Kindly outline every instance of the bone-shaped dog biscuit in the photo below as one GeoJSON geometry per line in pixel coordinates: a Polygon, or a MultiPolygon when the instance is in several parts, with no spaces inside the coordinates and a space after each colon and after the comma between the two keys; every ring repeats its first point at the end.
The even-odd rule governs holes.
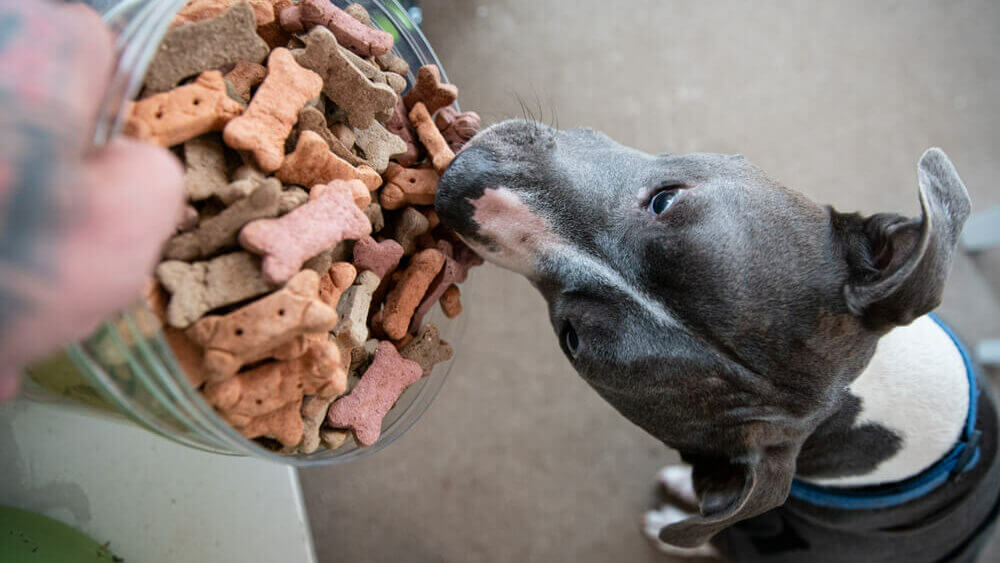
{"type": "Polygon", "coordinates": [[[350,394],[339,399],[330,407],[327,418],[328,423],[335,428],[350,428],[359,444],[363,446],[369,446],[375,443],[380,435],[382,419],[407,387],[421,378],[423,371],[418,363],[402,358],[392,343],[383,341],[379,343],[372,363],[350,394]]]}
{"type": "Polygon", "coordinates": [[[304,397],[301,408],[301,414],[303,426],[302,438],[297,447],[298,452],[307,454],[315,452],[319,448],[321,441],[320,435],[322,423],[326,418],[329,407],[333,403],[333,398],[326,398],[314,395],[304,397]]]}
{"type": "Polygon", "coordinates": [[[408,147],[404,140],[390,132],[380,123],[374,122],[369,128],[356,130],[356,143],[363,153],[366,160],[371,167],[381,174],[385,172],[391,158],[405,153],[408,147]]]}
{"type": "Polygon", "coordinates": [[[385,84],[375,84],[368,80],[361,71],[346,58],[338,47],[337,40],[329,30],[323,27],[314,27],[305,38],[306,44],[305,49],[294,52],[299,64],[314,71],[323,77],[323,93],[339,107],[346,111],[350,125],[357,128],[368,128],[375,120],[375,115],[382,111],[391,110],[397,98],[391,87],[385,84]]]}
{"type": "Polygon", "coordinates": [[[239,230],[246,224],[255,219],[274,216],[278,214],[281,192],[281,183],[273,179],[262,184],[253,194],[234,203],[220,213],[203,221],[193,230],[173,237],[166,244],[164,254],[168,259],[191,260],[210,255],[219,249],[236,243],[239,230]]]}
{"type": "Polygon", "coordinates": [[[388,337],[394,340],[401,339],[407,334],[411,319],[414,313],[434,279],[441,270],[445,261],[444,255],[436,249],[426,249],[413,256],[402,277],[386,298],[384,309],[382,327],[388,337]]]}
{"type": "Polygon", "coordinates": [[[404,248],[396,241],[389,238],[378,243],[370,236],[359,238],[354,246],[353,255],[353,263],[359,273],[367,270],[372,271],[378,278],[382,279],[395,270],[404,254],[404,248]]]}
{"type": "MultiPolygon", "coordinates": [[[[229,8],[243,0],[189,0],[176,15],[171,23],[171,27],[203,20],[217,16],[223,13],[229,8]]],[[[275,21],[275,10],[270,0],[247,0],[254,12],[257,27],[275,21]]]]}
{"type": "Polygon", "coordinates": [[[368,336],[367,322],[373,295],[381,280],[374,272],[366,271],[360,273],[349,288],[344,293],[337,306],[339,320],[333,332],[339,343],[346,349],[352,350],[364,344],[368,336]]]}
{"type": "Polygon", "coordinates": [[[222,130],[229,121],[243,113],[243,105],[227,96],[225,83],[219,71],[207,71],[199,76],[194,82],[132,103],[124,129],[125,135],[141,140],[167,147],[181,143],[208,132],[222,130]]]}
{"type": "Polygon", "coordinates": [[[224,77],[233,87],[237,94],[245,101],[250,101],[251,97],[251,89],[261,84],[267,74],[267,68],[259,64],[245,61],[239,61],[224,77]]]}
{"type": "Polygon", "coordinates": [[[327,185],[314,187],[307,203],[279,218],[254,221],[243,228],[238,239],[244,248],[263,256],[262,266],[265,279],[272,283],[283,283],[301,269],[303,263],[311,257],[345,239],[356,239],[368,234],[372,226],[353,200],[350,182],[334,181],[327,185]]]}
{"type": "Polygon", "coordinates": [[[451,106],[440,108],[435,117],[435,123],[452,150],[457,153],[479,130],[481,125],[481,117],[475,112],[467,112],[459,113],[451,106]]]}
{"type": "Polygon", "coordinates": [[[372,225],[372,232],[376,233],[382,230],[385,225],[385,220],[381,205],[377,203],[373,202],[363,210],[372,225]]]}
{"type": "Polygon", "coordinates": [[[423,103],[429,113],[432,114],[439,109],[454,103],[458,95],[458,88],[454,85],[441,82],[440,71],[436,65],[423,65],[418,71],[416,82],[403,99],[407,109],[411,110],[418,103],[423,103]]]}
{"type": "Polygon", "coordinates": [[[451,245],[446,241],[438,241],[438,248],[445,257],[445,264],[429,288],[423,299],[411,317],[409,332],[416,333],[420,328],[424,316],[430,312],[443,296],[448,289],[456,284],[464,282],[468,271],[451,257],[451,245]]]}
{"type": "Polygon", "coordinates": [[[286,183],[308,186],[327,183],[337,180],[360,180],[368,190],[376,190],[381,183],[381,176],[368,166],[362,165],[356,168],[330,151],[327,143],[314,131],[303,131],[300,135],[294,152],[287,155],[276,173],[276,177],[286,183]]]}
{"type": "Polygon", "coordinates": [[[417,246],[416,242],[417,238],[427,232],[429,228],[429,222],[425,216],[413,207],[407,207],[402,213],[397,221],[394,235],[394,239],[402,246],[405,255],[410,255],[416,250],[417,246]]]}
{"type": "Polygon", "coordinates": [[[337,308],[339,302],[343,293],[352,286],[357,274],[356,268],[350,262],[336,262],[330,266],[328,270],[321,276],[319,295],[322,300],[332,307],[337,308]]]}
{"type": "Polygon", "coordinates": [[[456,285],[451,285],[444,293],[441,297],[439,302],[442,310],[446,317],[452,319],[460,315],[462,311],[461,294],[459,287],[456,285]]]}
{"type": "Polygon", "coordinates": [[[303,428],[302,419],[300,413],[302,399],[300,395],[299,398],[269,413],[251,419],[248,424],[242,426],[234,425],[235,429],[245,437],[251,439],[264,436],[273,438],[288,448],[297,445],[301,440],[303,428]]]}
{"type": "Polygon", "coordinates": [[[404,358],[417,362],[421,366],[424,375],[428,375],[436,364],[449,360],[453,355],[453,349],[447,342],[441,339],[440,332],[436,325],[428,322],[420,331],[414,339],[399,351],[404,358]]]}
{"type": "Polygon", "coordinates": [[[217,68],[240,61],[259,62],[268,56],[269,47],[256,33],[256,20],[253,9],[246,3],[242,2],[233,6],[217,17],[175,27],[165,35],[148,67],[144,85],[150,92],[162,92],[171,89],[183,79],[207,70],[217,68]]]}
{"type": "Polygon", "coordinates": [[[411,122],[416,129],[418,137],[430,156],[434,168],[439,174],[443,174],[445,170],[454,158],[455,155],[431,118],[427,108],[421,102],[417,102],[411,110],[409,116],[411,122]]]}
{"type": "Polygon", "coordinates": [[[327,0],[302,0],[294,6],[285,9],[278,15],[282,24],[287,30],[296,33],[313,26],[322,26],[332,32],[338,42],[356,54],[364,57],[381,55],[391,51],[393,44],[393,36],[384,31],[378,30],[362,23],[327,0]]]}
{"type": "Polygon", "coordinates": [[[277,47],[268,58],[268,74],[258,89],[245,112],[239,117],[229,122],[223,132],[224,140],[231,148],[250,151],[261,169],[266,172],[272,172],[280,167],[284,158],[284,143],[296,121],[299,111],[323,89],[323,80],[319,75],[298,65],[289,50],[277,47]]]}
{"type": "Polygon", "coordinates": [[[337,323],[336,311],[318,299],[319,275],[310,270],[304,270],[288,281],[284,288],[238,309],[224,316],[206,316],[188,329],[187,334],[205,349],[204,367],[214,380],[224,379],[236,373],[242,365],[273,355],[278,348],[289,343],[304,333],[329,331],[337,323]]]}
{"type": "Polygon", "coordinates": [[[351,131],[350,146],[328,127],[325,115],[316,108],[308,106],[300,111],[297,124],[290,140],[294,137],[294,144],[297,144],[298,138],[304,131],[312,131],[321,137],[333,153],[353,166],[363,165],[366,161],[358,157],[350,148],[354,143],[353,132],[350,128],[345,126],[347,131],[351,131]]]}
{"type": "Polygon", "coordinates": [[[245,252],[236,252],[220,256],[209,261],[190,264],[175,260],[163,261],[156,269],[156,276],[171,295],[167,313],[168,324],[178,328],[185,328],[208,312],[222,306],[242,301],[270,291],[271,287],[264,279],[260,271],[260,258],[245,252]]]}
{"type": "Polygon", "coordinates": [[[385,184],[382,188],[379,197],[380,202],[383,208],[392,210],[397,209],[410,205],[433,205],[439,176],[435,170],[419,168],[406,168],[394,163],[390,163],[385,172],[385,184]]]}
{"type": "Polygon", "coordinates": [[[183,145],[185,168],[184,180],[186,198],[190,201],[199,201],[210,197],[223,189],[229,182],[226,173],[226,163],[223,145],[217,140],[210,137],[198,137],[187,141],[183,145]]]}

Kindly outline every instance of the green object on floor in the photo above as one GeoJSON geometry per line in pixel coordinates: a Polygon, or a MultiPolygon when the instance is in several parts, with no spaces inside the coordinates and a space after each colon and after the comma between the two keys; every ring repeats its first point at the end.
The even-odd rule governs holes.
{"type": "Polygon", "coordinates": [[[11,507],[0,506],[0,561],[22,563],[90,563],[123,562],[121,558],[115,556],[106,548],[84,534],[57,520],[32,512],[11,507]]]}

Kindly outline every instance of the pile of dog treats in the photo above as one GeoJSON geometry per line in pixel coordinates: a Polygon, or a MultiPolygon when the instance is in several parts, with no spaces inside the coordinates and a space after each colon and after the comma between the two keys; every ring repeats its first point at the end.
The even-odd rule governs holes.
{"type": "Polygon", "coordinates": [[[186,212],[174,235],[166,244],[147,297],[182,368],[210,405],[241,434],[287,453],[339,448],[351,432],[359,446],[371,445],[378,439],[383,418],[404,390],[453,354],[435,326],[422,320],[438,303],[450,319],[462,311],[458,285],[481,259],[440,225],[432,206],[438,178],[460,147],[479,129],[479,116],[453,110],[458,89],[442,82],[436,66],[422,66],[407,91],[408,64],[392,53],[393,36],[372,27],[365,9],[355,4],[342,11],[327,0],[191,0],[178,14],[149,66],[142,93],[130,108],[125,134],[175,150],[185,163],[186,212]]]}

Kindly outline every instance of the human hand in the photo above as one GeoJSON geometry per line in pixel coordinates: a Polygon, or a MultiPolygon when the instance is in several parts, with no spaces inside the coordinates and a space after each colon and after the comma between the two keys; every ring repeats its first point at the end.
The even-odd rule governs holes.
{"type": "Polygon", "coordinates": [[[183,204],[182,172],[177,158],[162,148],[119,139],[95,152],[90,145],[93,122],[111,70],[112,36],[97,14],[83,5],[0,0],[0,401],[15,395],[23,366],[71,340],[86,336],[102,319],[135,299],[152,269],[163,241],[170,235],[183,204]]]}

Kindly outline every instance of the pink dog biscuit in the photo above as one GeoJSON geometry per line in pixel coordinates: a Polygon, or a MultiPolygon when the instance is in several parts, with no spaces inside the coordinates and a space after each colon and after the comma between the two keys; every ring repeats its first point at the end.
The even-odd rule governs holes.
{"type": "MultiPolygon", "coordinates": [[[[199,21],[218,16],[234,5],[243,0],[189,0],[177,14],[172,22],[171,27],[187,23],[199,21]]],[[[275,20],[275,13],[274,8],[270,0],[246,0],[252,8],[255,16],[257,26],[262,26],[275,20]]]]}
{"type": "Polygon", "coordinates": [[[431,372],[434,365],[449,360],[453,355],[453,349],[447,342],[441,339],[439,329],[433,323],[429,323],[420,330],[414,339],[400,350],[401,355],[405,358],[416,362],[420,365],[425,376],[431,372]]]}
{"type": "Polygon", "coordinates": [[[363,446],[369,446],[375,443],[380,436],[382,420],[408,386],[420,379],[423,371],[418,363],[402,358],[391,343],[383,341],[379,343],[372,363],[360,381],[350,394],[337,400],[330,408],[327,418],[328,423],[335,428],[350,428],[359,444],[363,446]]]}
{"type": "Polygon", "coordinates": [[[379,199],[383,208],[391,210],[397,209],[410,205],[433,205],[439,176],[434,169],[406,168],[394,163],[390,163],[385,172],[385,184],[380,193],[379,199]]]}
{"type": "Polygon", "coordinates": [[[227,95],[225,83],[219,71],[207,71],[199,76],[194,82],[132,103],[124,129],[125,134],[136,139],[168,147],[178,144],[208,132],[221,130],[244,111],[242,105],[227,95]]]}
{"type": "Polygon", "coordinates": [[[330,266],[327,272],[321,277],[319,293],[320,299],[330,306],[336,308],[342,295],[353,283],[358,272],[350,262],[336,262],[330,266]]]}
{"type": "Polygon", "coordinates": [[[382,55],[392,50],[393,38],[389,33],[375,29],[362,23],[331,3],[327,0],[303,0],[294,6],[284,9],[279,16],[282,24],[287,30],[297,34],[315,25],[321,25],[333,32],[338,42],[356,54],[363,57],[382,55]]]}
{"type": "Polygon", "coordinates": [[[173,260],[163,261],[156,269],[156,276],[171,295],[170,303],[167,309],[167,319],[170,325],[179,328],[185,328],[208,312],[222,306],[242,301],[270,291],[272,287],[264,280],[260,272],[260,263],[257,257],[245,252],[234,252],[203,262],[189,263],[173,260]]]}
{"type": "Polygon", "coordinates": [[[245,102],[251,100],[251,89],[261,84],[267,74],[267,68],[259,64],[245,61],[238,61],[234,68],[224,75],[224,78],[230,82],[233,86],[235,90],[245,102]]]}
{"type": "Polygon", "coordinates": [[[385,125],[388,131],[402,139],[407,146],[406,152],[396,156],[396,161],[401,165],[407,167],[412,166],[418,162],[422,155],[422,148],[415,140],[414,135],[415,133],[408,119],[405,105],[400,97],[396,102],[393,113],[385,125]]]}
{"type": "Polygon", "coordinates": [[[325,186],[320,185],[313,188],[309,202],[279,218],[254,221],[243,228],[238,239],[244,248],[263,256],[262,268],[266,280],[276,284],[282,283],[295,275],[309,258],[345,239],[357,239],[369,234],[371,225],[363,213],[353,201],[350,182],[335,181],[325,186]]]}
{"type": "Polygon", "coordinates": [[[348,59],[339,48],[337,40],[329,30],[323,27],[315,27],[305,36],[306,48],[294,52],[299,64],[314,71],[323,77],[323,91],[329,99],[346,112],[350,125],[357,128],[367,128],[374,122],[376,114],[391,110],[397,98],[392,88],[385,84],[374,84],[356,67],[348,59]]]}
{"type": "Polygon", "coordinates": [[[320,135],[312,131],[303,131],[300,135],[294,152],[288,154],[275,176],[284,183],[310,186],[337,181],[360,180],[368,191],[377,189],[381,182],[381,176],[368,166],[363,165],[356,168],[330,151],[329,146],[320,135]]]}
{"type": "Polygon", "coordinates": [[[421,142],[430,154],[432,163],[438,174],[442,174],[454,158],[455,155],[434,123],[427,109],[422,102],[417,102],[413,107],[409,115],[410,120],[416,129],[421,142]]]}
{"type": "Polygon", "coordinates": [[[323,81],[319,75],[298,65],[289,50],[277,47],[268,58],[268,73],[243,115],[229,122],[223,132],[224,140],[231,148],[250,151],[263,171],[271,172],[279,168],[284,158],[284,143],[296,121],[299,111],[323,89],[323,81]]]}
{"type": "Polygon", "coordinates": [[[269,47],[256,33],[256,18],[250,5],[240,2],[216,17],[197,22],[175,27],[165,35],[148,67],[145,79],[145,88],[151,92],[162,92],[174,87],[183,79],[211,69],[215,69],[240,61],[259,62],[268,56],[269,47]]]}
{"type": "Polygon", "coordinates": [[[458,90],[456,86],[441,82],[440,71],[437,66],[432,64],[423,66],[418,70],[416,82],[409,92],[403,97],[406,108],[412,111],[413,107],[418,103],[423,103],[430,115],[439,109],[454,103],[458,95],[458,90]]]}
{"type": "Polygon", "coordinates": [[[318,299],[319,276],[309,269],[301,272],[289,281],[284,288],[224,316],[206,316],[188,329],[187,334],[205,349],[204,366],[211,379],[217,381],[235,374],[242,365],[274,355],[278,348],[289,343],[303,333],[329,331],[337,323],[336,311],[318,299]]]}
{"type": "Polygon", "coordinates": [[[193,230],[174,236],[165,245],[164,254],[166,258],[180,260],[192,260],[209,255],[222,248],[236,244],[238,231],[252,220],[267,217],[273,217],[278,214],[282,190],[280,182],[272,178],[264,182],[249,196],[238,200],[218,214],[204,220],[193,230]]]}
{"type": "Polygon", "coordinates": [[[427,249],[415,254],[409,265],[404,272],[402,277],[386,298],[384,309],[382,327],[389,339],[397,340],[403,338],[407,334],[411,319],[413,315],[432,282],[443,267],[446,258],[441,252],[435,249],[427,249]]]}
{"type": "Polygon", "coordinates": [[[371,236],[365,236],[356,242],[354,248],[354,264],[358,272],[371,271],[381,279],[396,269],[403,255],[403,248],[396,240],[387,239],[377,243],[371,236]]]}
{"type": "Polygon", "coordinates": [[[481,126],[481,117],[475,112],[459,113],[451,106],[441,108],[435,117],[435,123],[452,150],[457,153],[479,130],[481,126]]]}

